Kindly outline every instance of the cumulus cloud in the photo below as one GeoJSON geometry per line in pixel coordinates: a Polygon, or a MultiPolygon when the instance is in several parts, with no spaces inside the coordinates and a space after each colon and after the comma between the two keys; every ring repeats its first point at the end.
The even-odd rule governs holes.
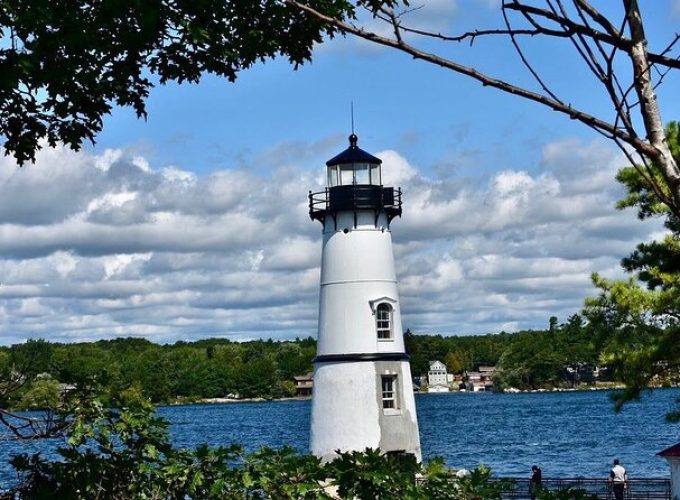
{"type": "MultiPolygon", "coordinates": [[[[285,154],[283,145],[262,154],[272,169],[226,169],[203,175],[170,166],[150,165],[145,159],[122,150],[109,150],[97,155],[58,149],[43,149],[35,165],[17,168],[7,159],[0,161],[0,336],[4,345],[34,336],[69,342],[132,334],[160,341],[222,336],[238,339],[316,335],[321,229],[307,215],[307,191],[323,189],[319,160],[336,154],[337,140],[320,143],[295,145],[296,156],[285,154]]],[[[588,277],[593,270],[616,276],[618,259],[661,227],[636,221],[634,212],[617,212],[612,206],[621,193],[612,178],[624,160],[603,143],[566,140],[544,145],[540,164],[501,170],[484,179],[437,178],[411,162],[395,150],[375,153],[384,160],[383,183],[404,188],[404,215],[392,225],[405,326],[417,332],[468,333],[544,327],[552,314],[563,319],[580,309],[584,297],[593,292],[588,277]]]]}

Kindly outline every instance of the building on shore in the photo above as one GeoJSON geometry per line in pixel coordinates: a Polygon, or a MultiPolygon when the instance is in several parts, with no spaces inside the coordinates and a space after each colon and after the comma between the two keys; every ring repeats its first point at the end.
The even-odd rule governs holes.
{"type": "Polygon", "coordinates": [[[467,373],[467,390],[469,391],[478,392],[489,391],[493,390],[493,378],[495,371],[495,366],[485,366],[481,365],[476,371],[471,371],[467,373]]]}
{"type": "Polygon", "coordinates": [[[294,380],[296,392],[296,397],[308,397],[312,395],[313,389],[313,372],[308,372],[307,374],[294,377],[294,380]]]}
{"type": "Polygon", "coordinates": [[[327,186],[323,192],[309,194],[310,217],[322,224],[323,243],[322,248],[317,355],[314,360],[314,389],[312,397],[310,451],[325,461],[334,458],[338,451],[362,451],[368,448],[379,448],[382,452],[403,451],[414,454],[420,461],[421,453],[409,358],[405,351],[399,299],[391,239],[391,221],[402,214],[401,190],[383,186],[381,160],[359,148],[357,135],[351,134],[348,148],[327,162],[327,186]]]}
{"type": "Polygon", "coordinates": [[[453,374],[448,374],[446,365],[438,360],[430,361],[429,369],[427,374],[428,388],[428,392],[432,393],[449,392],[450,388],[450,384],[453,380],[453,374]]]}

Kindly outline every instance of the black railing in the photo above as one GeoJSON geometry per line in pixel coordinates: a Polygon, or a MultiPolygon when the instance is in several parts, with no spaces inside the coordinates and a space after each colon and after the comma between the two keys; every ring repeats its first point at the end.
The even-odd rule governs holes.
{"type": "MultiPolygon", "coordinates": [[[[603,478],[543,478],[541,487],[551,491],[582,490],[603,500],[613,500],[614,498],[611,482],[603,478]]],[[[670,500],[671,496],[670,489],[670,479],[656,478],[642,478],[638,479],[629,479],[624,494],[625,500],[670,500]]],[[[512,490],[503,494],[503,499],[530,499],[529,486],[530,480],[526,478],[502,478],[512,480],[512,490]]]]}
{"type": "Polygon", "coordinates": [[[336,186],[317,193],[309,192],[309,210],[310,218],[323,222],[328,214],[334,215],[341,211],[373,210],[385,212],[389,221],[402,214],[402,204],[401,189],[372,185],[349,185],[347,186],[336,186]]]}

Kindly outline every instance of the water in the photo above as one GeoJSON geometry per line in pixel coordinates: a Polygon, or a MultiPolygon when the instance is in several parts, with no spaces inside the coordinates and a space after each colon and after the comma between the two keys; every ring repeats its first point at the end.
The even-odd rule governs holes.
{"type": "MultiPolygon", "coordinates": [[[[472,468],[481,463],[489,465],[497,476],[529,476],[531,465],[540,464],[545,477],[606,477],[614,456],[620,458],[632,477],[668,477],[670,467],[656,453],[680,440],[680,425],[665,423],[664,416],[680,394],[679,390],[657,390],[643,398],[642,402],[630,404],[619,414],[615,414],[606,391],[519,394],[459,393],[420,395],[416,397],[423,455],[425,459],[441,455],[450,467],[472,468]]],[[[263,446],[280,447],[288,444],[303,452],[307,450],[311,401],[283,401],[274,402],[179,406],[159,408],[159,414],[172,422],[171,433],[176,446],[193,447],[204,442],[214,445],[240,443],[251,452],[263,446]]],[[[11,454],[36,451],[53,452],[56,443],[43,441],[34,443],[0,442],[0,483],[11,481],[13,476],[7,461],[11,454]]]]}

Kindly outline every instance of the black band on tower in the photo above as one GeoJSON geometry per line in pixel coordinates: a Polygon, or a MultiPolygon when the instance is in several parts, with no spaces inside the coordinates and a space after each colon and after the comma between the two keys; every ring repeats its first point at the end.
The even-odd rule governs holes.
{"type": "Polygon", "coordinates": [[[331,362],[350,362],[373,361],[407,361],[411,358],[406,353],[392,352],[385,353],[359,353],[337,354],[333,354],[316,356],[313,360],[314,363],[331,362]]]}

